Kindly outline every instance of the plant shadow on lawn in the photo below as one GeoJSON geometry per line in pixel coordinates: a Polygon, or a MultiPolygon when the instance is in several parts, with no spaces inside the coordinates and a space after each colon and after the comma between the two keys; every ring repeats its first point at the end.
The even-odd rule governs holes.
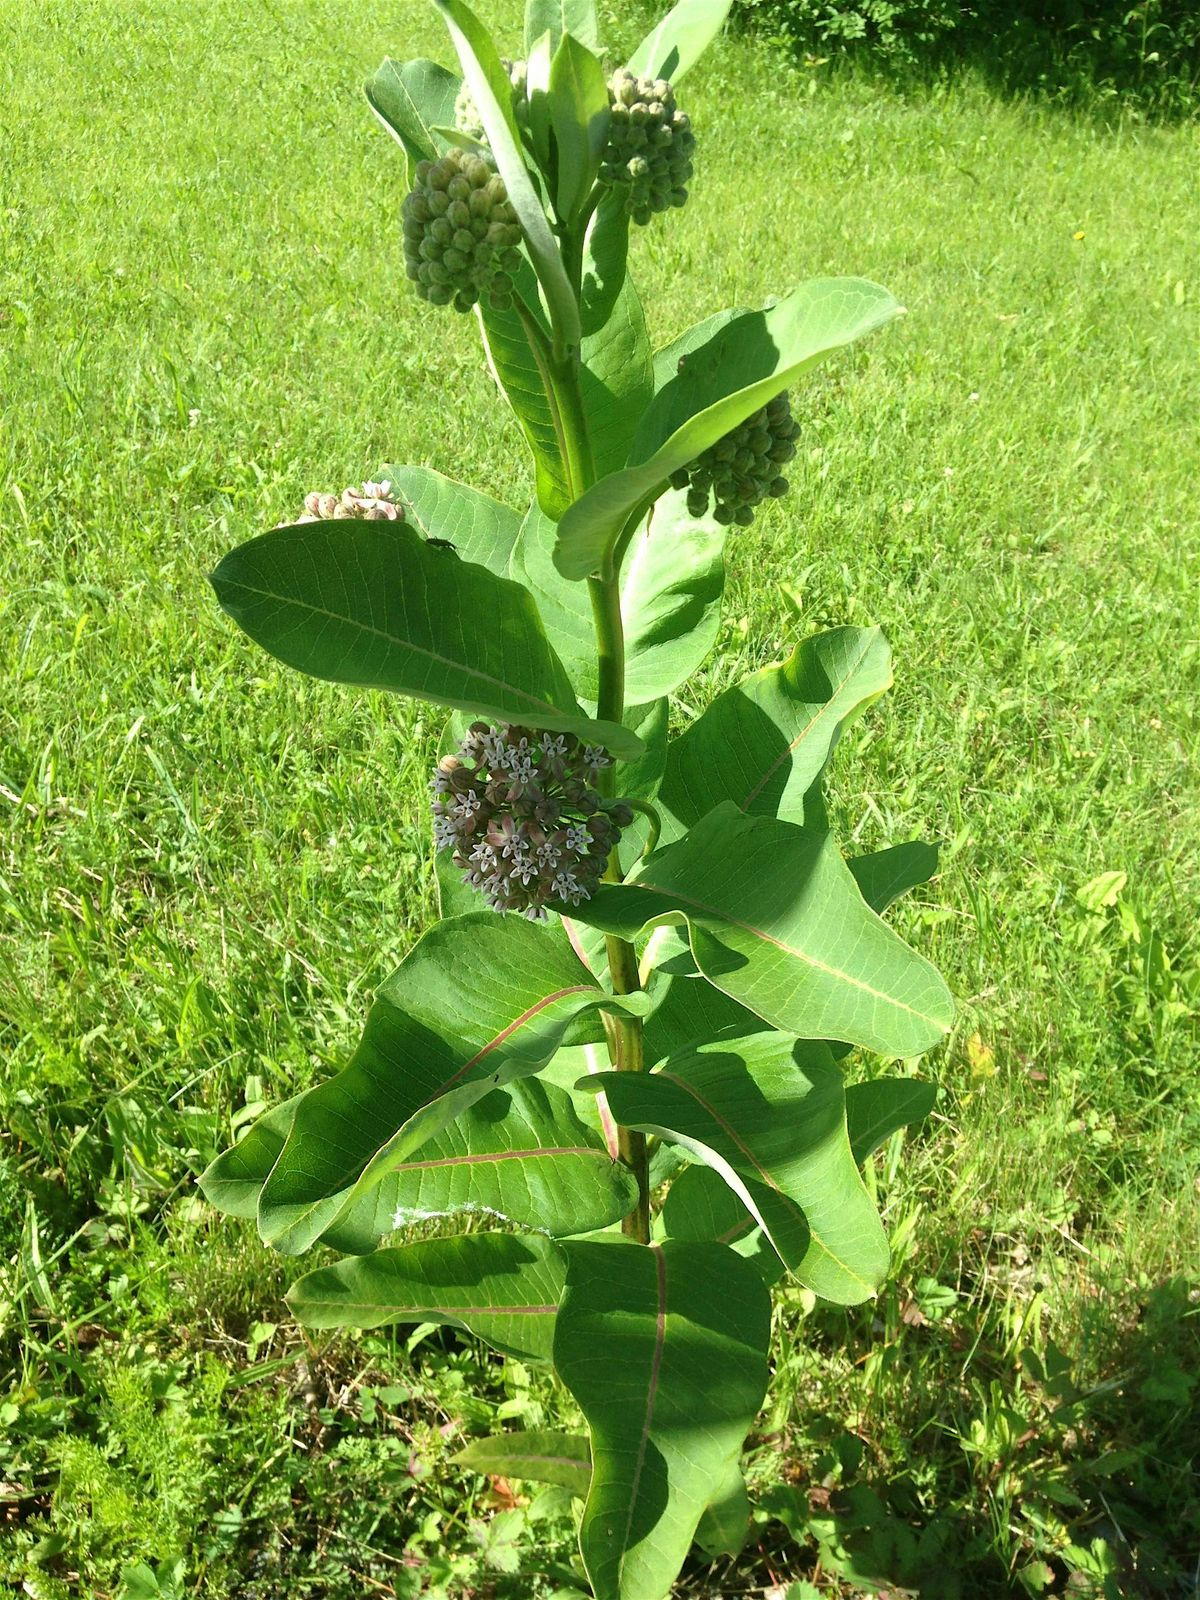
{"type": "MultiPolygon", "coordinates": [[[[817,1579],[839,1592],[921,1596],[923,1600],[1011,1594],[1118,1597],[1193,1594],[1200,1541],[1200,1491],[1194,1461],[1200,1436],[1200,1290],[1175,1276],[1138,1296],[1115,1293],[1083,1308],[1069,1355],[1048,1339],[1039,1350],[1014,1340],[1002,1349],[1003,1329],[952,1320],[926,1322],[910,1300],[901,1315],[914,1318],[887,1347],[893,1408],[876,1438],[870,1417],[848,1432],[834,1405],[807,1419],[798,1395],[797,1433],[762,1441],[763,1458],[786,1457],[785,1478],[753,1493],[756,1529],[741,1556],[711,1564],[690,1562],[678,1592],[709,1596],[759,1592],[756,1586],[817,1579]],[[957,1386],[944,1379],[957,1368],[963,1376],[957,1386]]],[[[844,1346],[858,1366],[872,1336],[871,1323],[850,1313],[844,1346]]],[[[818,1312],[823,1346],[841,1318],[818,1312]]]]}

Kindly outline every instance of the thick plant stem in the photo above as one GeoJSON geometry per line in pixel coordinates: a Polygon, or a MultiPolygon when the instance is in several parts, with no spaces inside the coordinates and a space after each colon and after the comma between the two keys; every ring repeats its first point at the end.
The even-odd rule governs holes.
{"type": "MultiPolygon", "coordinates": [[[[599,654],[598,715],[604,720],[620,721],[624,711],[624,640],[618,587],[616,577],[588,579],[599,654]]],[[[644,1135],[622,1127],[618,1133],[619,1155],[634,1174],[638,1190],[637,1207],[622,1221],[623,1232],[640,1242],[649,1243],[650,1214],[647,1147],[644,1135]]],[[[620,1071],[644,1071],[642,1023],[639,1018],[614,1015],[608,1032],[615,1066],[620,1071]]],[[[628,994],[640,989],[636,950],[631,942],[607,935],[606,951],[615,994],[628,994]]],[[[619,880],[620,872],[615,850],[605,875],[611,881],[619,880]]],[[[600,776],[610,790],[614,784],[611,767],[600,776]]]]}

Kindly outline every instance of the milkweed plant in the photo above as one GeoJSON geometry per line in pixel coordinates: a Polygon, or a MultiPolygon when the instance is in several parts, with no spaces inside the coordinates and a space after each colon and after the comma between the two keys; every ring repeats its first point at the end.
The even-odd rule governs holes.
{"type": "Polygon", "coordinates": [[[462,68],[388,59],[365,86],[371,109],[401,147],[409,184],[396,221],[407,276],[430,318],[475,315],[493,379],[514,412],[532,456],[535,490],[524,513],[424,466],[386,466],[377,482],[307,497],[302,514],[228,553],[212,577],[221,607],[282,662],[324,680],[412,696],[450,711],[428,798],[442,915],[380,988],[349,1062],[330,1078],[267,1111],[202,1177],[207,1198],[290,1256],[322,1243],[341,1257],[298,1278],[287,1297],[299,1322],[316,1329],[432,1321],[468,1331],[506,1355],[550,1364],[586,1419],[586,1435],[511,1432],[470,1444],[458,1459],[481,1471],[556,1482],[579,1496],[581,1565],[595,1600],[656,1600],[667,1595],[694,1540],[710,1553],[738,1549],[749,1520],[739,1452],[768,1388],[771,1287],[786,1276],[835,1304],[867,1300],[887,1274],[889,1247],[861,1169],[881,1140],[928,1114],[934,1088],[911,1075],[843,1075],[851,1048],[909,1062],[942,1039],[953,1017],[947,985],[883,920],[890,903],[934,872],[935,850],[913,842],[846,859],[828,825],[822,780],[842,730],[890,685],[890,652],[878,628],[840,627],[798,640],[787,659],[736,682],[687,725],[670,700],[715,645],[728,541],[786,489],[807,370],[901,312],[886,289],[853,277],[804,282],[757,310],[718,310],[656,352],[626,259],[639,229],[665,229],[704,166],[704,133],[690,124],[683,79],[722,26],[729,0],[681,0],[620,67],[604,57],[592,0],[527,0],[522,59],[507,59],[463,0],[436,0],[462,68]]]}

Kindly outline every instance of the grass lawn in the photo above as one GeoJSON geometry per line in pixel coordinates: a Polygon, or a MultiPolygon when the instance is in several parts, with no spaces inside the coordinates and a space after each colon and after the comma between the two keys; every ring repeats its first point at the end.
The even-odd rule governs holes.
{"type": "MultiPolygon", "coordinates": [[[[402,163],[361,102],[357,85],[384,54],[450,56],[432,9],[414,3],[67,0],[8,9],[0,55],[0,1131],[0,1593],[58,1596],[548,1596],[573,1590],[569,1505],[558,1490],[526,1496],[447,1465],[467,1436],[517,1423],[571,1426],[570,1406],[545,1376],[441,1333],[305,1339],[280,1298],[295,1268],[199,1202],[193,1177],[248,1116],[343,1061],[375,987],[433,915],[425,788],[440,721],[411,704],[314,683],[277,667],[218,614],[204,576],[228,547],[297,511],[305,490],[362,481],[388,460],[424,462],[523,505],[530,491],[521,440],[490,386],[471,321],[423,308],[398,270],[402,163]]],[[[762,47],[724,41],[685,85],[700,142],[692,204],[638,235],[635,268],[660,343],[711,309],[756,303],[805,277],[857,273],[891,286],[910,314],[792,394],[805,434],[790,496],[734,541],[723,635],[691,704],[826,624],[881,622],[896,652],[897,686],[843,741],[833,779],[839,832],[862,849],[919,836],[943,841],[943,874],[896,921],[946,973],[962,1005],[952,1042],[922,1066],[942,1087],[931,1123],[877,1160],[874,1177],[895,1247],[894,1278],[875,1304],[846,1313],[783,1292],[772,1394],[750,1446],[756,1533],[740,1561],[690,1567],[681,1594],[811,1596],[879,1576],[926,1596],[1200,1594],[1200,1227],[1198,1223],[1200,544],[1196,536],[1196,130],[1091,120],[992,98],[968,81],[922,96],[780,67],[762,47]]],[[[624,11],[607,36],[630,44],[640,30],[624,11]]]]}

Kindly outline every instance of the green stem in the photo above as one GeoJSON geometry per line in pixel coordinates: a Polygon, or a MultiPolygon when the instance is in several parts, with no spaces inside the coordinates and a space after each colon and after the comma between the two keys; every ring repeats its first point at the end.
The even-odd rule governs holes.
{"type": "MultiPolygon", "coordinates": [[[[592,578],[588,580],[598,647],[599,672],[598,717],[620,723],[624,709],[624,636],[617,579],[592,578]]],[[[650,1213],[647,1149],[644,1135],[624,1127],[618,1129],[618,1154],[634,1174],[638,1189],[638,1203],[622,1223],[623,1232],[642,1243],[649,1243],[650,1213]]],[[[613,1013],[608,1031],[614,1066],[620,1071],[644,1071],[643,1028],[641,1019],[613,1013]]],[[[604,942],[615,994],[630,994],[641,988],[635,945],[609,935],[604,942]]],[[[619,881],[621,876],[617,850],[613,851],[604,876],[609,881],[619,881]]],[[[614,768],[603,769],[598,780],[607,793],[614,792],[614,768]]]]}

